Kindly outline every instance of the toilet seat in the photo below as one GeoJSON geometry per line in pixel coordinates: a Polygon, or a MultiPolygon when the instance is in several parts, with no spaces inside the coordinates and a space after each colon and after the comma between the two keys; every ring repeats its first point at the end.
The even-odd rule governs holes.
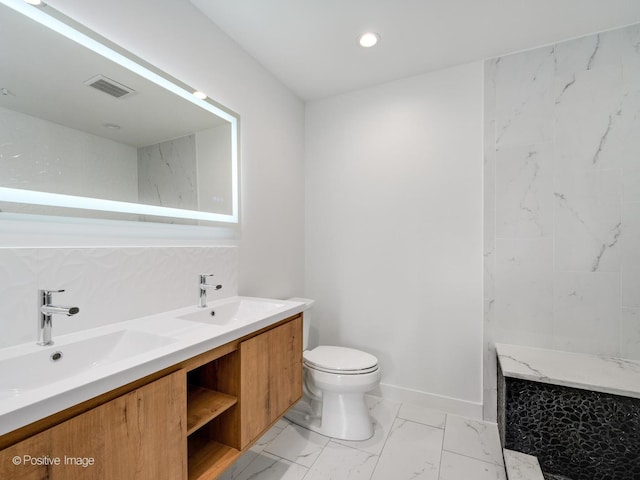
{"type": "Polygon", "coordinates": [[[345,375],[359,375],[373,372],[378,369],[378,362],[376,357],[370,354],[350,348],[333,346],[319,346],[312,350],[303,352],[304,364],[311,369],[327,373],[345,375]]]}

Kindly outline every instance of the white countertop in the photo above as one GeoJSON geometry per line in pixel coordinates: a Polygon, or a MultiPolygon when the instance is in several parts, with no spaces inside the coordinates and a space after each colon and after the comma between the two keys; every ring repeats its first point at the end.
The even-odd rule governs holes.
{"type": "Polygon", "coordinates": [[[504,376],[601,392],[636,398],[640,398],[640,362],[636,361],[588,354],[559,351],[538,348],[504,344],[496,344],[496,349],[501,368],[504,376]]]}
{"type": "Polygon", "coordinates": [[[0,435],[4,434],[60,411],[230,342],[304,311],[307,307],[302,302],[244,297],[231,297],[208,303],[207,310],[216,309],[216,322],[190,321],[194,314],[209,313],[196,307],[190,307],[56,337],[54,332],[55,345],[44,347],[31,343],[0,349],[0,435]],[[91,358],[82,359],[88,366],[67,377],[53,380],[33,372],[34,366],[22,366],[24,357],[49,362],[49,354],[58,351],[72,351],[73,345],[84,340],[123,331],[134,332],[133,339],[149,333],[166,337],[169,342],[125,358],[93,363],[91,358]],[[244,301],[246,306],[241,314],[234,313],[232,303],[244,301]],[[268,311],[262,311],[259,307],[260,302],[272,302],[268,311]],[[13,388],[13,383],[20,388],[13,388]]]}

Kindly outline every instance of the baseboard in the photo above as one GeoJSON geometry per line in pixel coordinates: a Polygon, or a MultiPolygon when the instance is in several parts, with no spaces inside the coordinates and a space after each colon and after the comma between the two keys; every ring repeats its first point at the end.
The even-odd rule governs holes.
{"type": "Polygon", "coordinates": [[[388,384],[381,383],[378,388],[370,393],[387,399],[419,405],[449,413],[475,419],[482,420],[483,414],[482,404],[471,402],[449,397],[442,396],[388,384]]]}

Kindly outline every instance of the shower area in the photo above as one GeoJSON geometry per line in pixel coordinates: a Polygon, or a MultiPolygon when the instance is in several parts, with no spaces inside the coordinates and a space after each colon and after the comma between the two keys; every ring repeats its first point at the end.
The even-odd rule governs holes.
{"type": "MultiPolygon", "coordinates": [[[[485,66],[485,248],[484,377],[485,419],[496,420],[498,399],[498,371],[495,344],[521,345],[616,360],[640,372],[640,26],[635,25],[486,61],[485,66]]],[[[610,398],[596,397],[587,400],[571,397],[576,392],[559,389],[556,396],[567,401],[565,409],[578,417],[563,437],[552,442],[593,443],[593,437],[580,432],[581,418],[592,418],[606,439],[607,422],[602,409],[580,411],[587,402],[599,406],[610,398]]],[[[526,397],[550,398],[549,385],[517,384],[522,393],[519,411],[541,417],[537,407],[524,401],[526,397]]],[[[572,469],[564,472],[556,465],[544,465],[544,454],[538,457],[547,478],[592,479],[588,470],[572,469]]],[[[631,472],[640,467],[638,456],[628,453],[640,451],[639,434],[632,433],[625,445],[616,445],[620,459],[629,458],[631,472]]],[[[622,399],[629,424],[639,421],[638,398],[622,399]]],[[[513,381],[510,396],[507,377],[507,398],[513,398],[517,382],[513,381]]],[[[545,431],[536,431],[536,435],[545,443],[545,431]]]]}

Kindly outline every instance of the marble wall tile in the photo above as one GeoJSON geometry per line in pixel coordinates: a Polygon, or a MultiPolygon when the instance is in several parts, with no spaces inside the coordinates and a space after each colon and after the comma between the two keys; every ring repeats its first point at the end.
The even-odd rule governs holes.
{"type": "Polygon", "coordinates": [[[495,110],[496,116],[495,125],[496,139],[495,143],[498,148],[516,145],[527,145],[547,142],[553,139],[552,117],[555,99],[553,93],[553,74],[555,66],[554,49],[550,47],[499,58],[495,68],[495,110]]]}
{"type": "Polygon", "coordinates": [[[623,189],[622,200],[625,202],[640,202],[640,169],[630,168],[632,169],[624,169],[623,180],[623,189]]]}
{"type": "Polygon", "coordinates": [[[555,94],[554,124],[556,156],[558,162],[565,163],[578,169],[615,168],[620,166],[620,159],[617,154],[618,148],[613,139],[614,135],[620,124],[620,111],[622,107],[622,69],[619,64],[559,77],[555,80],[554,86],[555,94]]]}
{"type": "Polygon", "coordinates": [[[620,276],[616,273],[591,273],[557,272],[554,279],[554,305],[553,312],[554,334],[554,349],[619,356],[620,281],[620,276]]]}
{"type": "Polygon", "coordinates": [[[138,148],[138,189],[140,202],[147,204],[195,210],[198,209],[196,168],[195,134],[194,134],[145,147],[138,148]]]}
{"type": "Polygon", "coordinates": [[[498,149],[496,155],[495,192],[496,198],[500,200],[496,202],[496,237],[533,237],[549,235],[553,229],[553,143],[542,143],[538,144],[498,149]]]}
{"type": "Polygon", "coordinates": [[[620,169],[600,170],[577,170],[559,167],[556,169],[555,188],[555,215],[554,226],[556,257],[555,255],[555,268],[560,271],[598,272],[603,271],[620,271],[620,248],[619,241],[622,233],[621,212],[622,174],[620,169]]]}
{"type": "Polygon", "coordinates": [[[485,239],[484,415],[488,419],[495,419],[496,395],[495,341],[613,355],[636,356],[636,309],[640,307],[640,124],[640,24],[490,60],[485,63],[485,239]],[[541,243],[531,243],[535,236],[541,243]]]}
{"type": "Polygon", "coordinates": [[[622,203],[622,220],[624,228],[620,239],[621,249],[621,305],[627,307],[640,307],[640,203],[636,202],[622,203]]]}
{"type": "Polygon", "coordinates": [[[636,360],[640,360],[640,308],[634,307],[622,307],[621,311],[620,326],[620,357],[636,360]]]}
{"type": "Polygon", "coordinates": [[[496,262],[494,339],[498,342],[506,341],[541,346],[551,346],[553,335],[553,286],[549,280],[553,273],[553,241],[551,237],[528,239],[496,239],[496,262]]]}

